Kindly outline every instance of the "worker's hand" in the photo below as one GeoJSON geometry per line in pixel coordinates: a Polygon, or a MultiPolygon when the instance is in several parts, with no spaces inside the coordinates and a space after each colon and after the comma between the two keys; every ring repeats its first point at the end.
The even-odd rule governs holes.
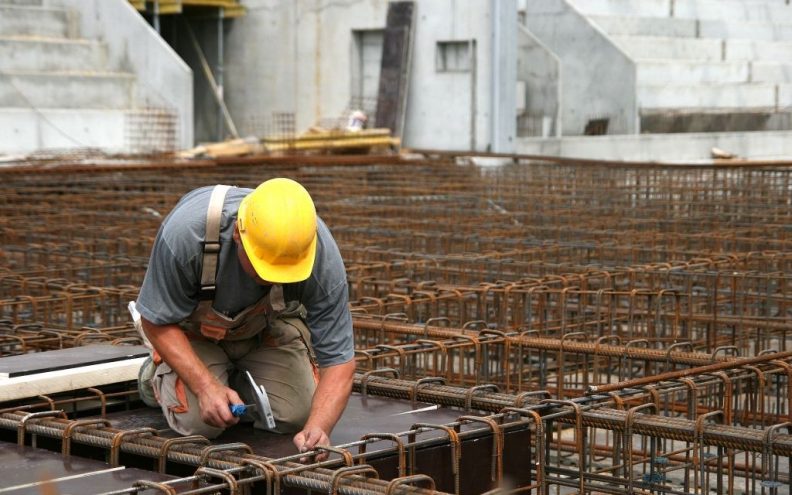
{"type": "Polygon", "coordinates": [[[214,384],[199,391],[197,395],[199,403],[201,418],[206,424],[220,428],[226,428],[238,423],[239,419],[233,416],[229,408],[229,404],[242,404],[243,402],[238,395],[233,389],[223,386],[220,382],[215,382],[214,384]]]}
{"type": "MultiPolygon", "coordinates": [[[[318,427],[306,426],[304,429],[295,435],[293,441],[298,450],[302,453],[312,450],[318,446],[330,446],[330,440],[328,435],[325,431],[318,427]]],[[[328,458],[328,452],[322,452],[316,455],[316,462],[320,462],[328,458]]],[[[307,462],[307,457],[300,458],[300,462],[307,462]]]]}

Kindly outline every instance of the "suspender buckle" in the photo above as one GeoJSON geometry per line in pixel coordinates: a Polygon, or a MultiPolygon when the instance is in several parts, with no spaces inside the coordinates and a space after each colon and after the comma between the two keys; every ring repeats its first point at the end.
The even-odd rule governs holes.
{"type": "Polygon", "coordinates": [[[213,300],[214,298],[216,287],[213,283],[212,285],[206,285],[200,287],[198,295],[198,299],[202,301],[209,300],[213,300]]]}
{"type": "Polygon", "coordinates": [[[203,250],[204,254],[218,254],[220,251],[220,241],[205,241],[201,244],[203,244],[203,250]]]}

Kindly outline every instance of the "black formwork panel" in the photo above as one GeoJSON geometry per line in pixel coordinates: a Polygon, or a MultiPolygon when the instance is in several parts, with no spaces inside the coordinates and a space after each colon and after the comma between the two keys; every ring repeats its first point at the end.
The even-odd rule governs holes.
{"type": "MultiPolygon", "coordinates": [[[[378,433],[391,434],[407,432],[417,423],[440,425],[453,423],[461,416],[468,413],[444,407],[429,409],[432,405],[382,397],[369,396],[353,393],[342,417],[333,432],[331,442],[337,446],[359,441],[364,435],[378,433]]],[[[493,435],[482,423],[471,423],[462,426],[461,460],[459,466],[461,495],[471,495],[485,492],[496,487],[493,468],[495,461],[493,435]]],[[[415,459],[411,459],[412,450],[408,449],[407,464],[416,467],[411,474],[425,474],[435,479],[437,490],[451,493],[455,492],[455,480],[452,467],[452,449],[447,434],[439,430],[421,433],[418,437],[420,444],[414,451],[415,459]]],[[[249,445],[257,455],[275,459],[298,454],[291,435],[277,434],[256,429],[249,423],[233,426],[211,442],[218,445],[239,442],[249,445]]],[[[504,435],[503,461],[503,483],[515,486],[525,486],[531,482],[531,434],[527,425],[508,429],[504,435]]],[[[399,476],[399,460],[392,441],[385,440],[367,445],[368,462],[378,470],[381,479],[389,480],[399,476]]],[[[147,408],[107,415],[114,427],[126,429],[149,427],[164,430],[168,426],[158,409],[147,408]]],[[[168,472],[185,476],[193,473],[195,467],[168,464],[168,472]]],[[[292,490],[284,488],[283,493],[304,493],[304,490],[292,490]]],[[[161,436],[177,436],[173,431],[161,431],[161,436]]],[[[357,446],[349,449],[355,455],[358,451],[357,446]]]]}
{"type": "MultiPolygon", "coordinates": [[[[108,492],[130,488],[137,481],[143,480],[155,482],[161,482],[174,479],[174,477],[149,471],[121,466],[113,467],[100,461],[72,456],[66,457],[51,451],[25,446],[0,443],[0,492],[4,495],[39,495],[43,493],[72,494],[88,495],[108,492]]],[[[147,490],[139,493],[154,493],[147,490]]]]}

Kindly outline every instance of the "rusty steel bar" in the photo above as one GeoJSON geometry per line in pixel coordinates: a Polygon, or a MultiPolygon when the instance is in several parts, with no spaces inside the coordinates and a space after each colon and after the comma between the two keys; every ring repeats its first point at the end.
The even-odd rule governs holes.
{"type": "Polygon", "coordinates": [[[638,387],[663,381],[673,380],[691,376],[711,373],[728,369],[736,368],[756,364],[765,363],[787,358],[792,356],[792,351],[766,354],[757,357],[738,359],[723,363],[719,363],[651,376],[629,380],[622,382],[604,385],[593,385],[588,388],[587,393],[591,394],[602,393],[607,393],[628,388],[638,387]]]}

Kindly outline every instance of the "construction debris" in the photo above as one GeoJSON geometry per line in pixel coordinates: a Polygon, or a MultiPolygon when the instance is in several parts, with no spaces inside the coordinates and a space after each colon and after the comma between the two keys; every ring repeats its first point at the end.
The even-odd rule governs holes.
{"type": "Polygon", "coordinates": [[[251,137],[239,138],[217,143],[208,143],[202,144],[191,149],[182,151],[176,154],[180,158],[185,158],[189,159],[198,158],[216,158],[235,157],[256,154],[262,154],[264,150],[258,138],[251,137]]]}
{"type": "Polygon", "coordinates": [[[333,129],[323,129],[314,127],[299,137],[290,136],[266,137],[260,140],[254,137],[235,139],[218,143],[207,143],[176,154],[180,158],[190,159],[201,158],[209,158],[213,159],[277,153],[312,152],[337,153],[361,153],[378,152],[382,150],[388,151],[398,149],[401,141],[397,138],[392,137],[388,129],[347,130],[333,129]]]}
{"type": "Polygon", "coordinates": [[[313,128],[295,139],[283,138],[265,138],[263,142],[266,150],[270,152],[304,151],[343,152],[368,152],[373,149],[393,149],[399,147],[400,139],[392,137],[389,129],[338,130],[340,129],[331,129],[313,128]]]}

